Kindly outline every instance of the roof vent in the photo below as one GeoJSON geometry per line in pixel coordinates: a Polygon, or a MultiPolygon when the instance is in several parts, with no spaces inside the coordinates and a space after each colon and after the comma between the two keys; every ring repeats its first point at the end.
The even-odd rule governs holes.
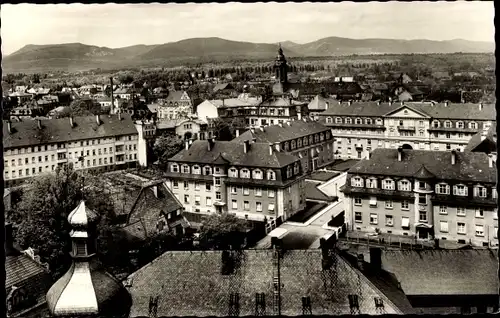
{"type": "Polygon", "coordinates": [[[72,118],[72,116],[69,117],[70,125],[73,129],[74,126],[73,116],[72,118]]]}
{"type": "Polygon", "coordinates": [[[457,154],[456,150],[452,150],[451,153],[451,164],[454,165],[456,164],[457,154]]]}
{"type": "Polygon", "coordinates": [[[42,129],[42,124],[40,119],[37,120],[38,129],[42,129]]]}
{"type": "Polygon", "coordinates": [[[275,149],[278,153],[280,150],[280,142],[276,142],[274,143],[275,149]]]}
{"type": "Polygon", "coordinates": [[[448,101],[445,101],[444,106],[447,107],[448,107],[449,103],[448,101]]]}
{"type": "Polygon", "coordinates": [[[261,126],[260,129],[260,131],[264,132],[265,131],[264,126],[261,126]]]}
{"type": "Polygon", "coordinates": [[[215,139],[214,138],[210,138],[209,140],[208,138],[208,151],[211,151],[212,150],[215,143],[215,139]]]}
{"type": "Polygon", "coordinates": [[[12,124],[10,120],[8,120],[7,123],[8,132],[11,133],[12,133],[12,124]]]}
{"type": "Polygon", "coordinates": [[[403,149],[402,147],[398,147],[398,161],[402,161],[403,149]]]}
{"type": "Polygon", "coordinates": [[[96,115],[96,121],[97,125],[100,125],[101,121],[100,123],[100,116],[98,115],[96,115]]]}
{"type": "Polygon", "coordinates": [[[248,153],[250,146],[250,142],[249,140],[245,140],[244,143],[244,153],[248,153]]]}
{"type": "Polygon", "coordinates": [[[380,106],[380,101],[377,101],[377,106],[380,106]]]}
{"type": "Polygon", "coordinates": [[[492,154],[488,154],[488,157],[489,161],[488,159],[489,164],[489,168],[493,168],[494,164],[493,156],[492,154]]]}
{"type": "Polygon", "coordinates": [[[483,104],[481,103],[479,103],[479,110],[482,110],[483,108],[483,104]]]}
{"type": "Polygon", "coordinates": [[[273,145],[271,142],[269,145],[269,154],[272,155],[273,155],[273,145]]]}

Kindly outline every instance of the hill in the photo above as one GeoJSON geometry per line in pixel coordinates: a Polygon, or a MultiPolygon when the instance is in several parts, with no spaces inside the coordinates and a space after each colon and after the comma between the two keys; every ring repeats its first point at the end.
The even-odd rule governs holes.
{"type": "MultiPolygon", "coordinates": [[[[93,68],[107,69],[112,68],[181,64],[196,61],[203,63],[217,61],[253,60],[255,59],[272,61],[276,54],[276,44],[256,43],[233,41],[214,37],[210,38],[193,38],[170,43],[155,45],[137,45],[115,49],[75,43],[44,45],[28,45],[13,53],[3,58],[2,65],[5,72],[42,72],[52,70],[66,70],[70,71],[87,70],[93,68]]],[[[361,40],[335,37],[330,37],[304,44],[299,44],[289,41],[281,42],[286,57],[309,57],[353,55],[429,53],[489,53],[494,51],[495,43],[460,40],[440,41],[416,40],[365,39],[361,40]]]]}

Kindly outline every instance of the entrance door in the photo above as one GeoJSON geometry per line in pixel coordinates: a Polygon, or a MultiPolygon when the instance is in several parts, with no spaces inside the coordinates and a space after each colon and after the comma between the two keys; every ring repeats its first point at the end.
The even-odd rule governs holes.
{"type": "Polygon", "coordinates": [[[360,159],[362,158],[362,152],[361,151],[357,151],[357,158],[360,159]]]}
{"type": "Polygon", "coordinates": [[[317,158],[313,158],[312,161],[312,169],[313,171],[317,169],[318,164],[318,160],[317,158]]]}

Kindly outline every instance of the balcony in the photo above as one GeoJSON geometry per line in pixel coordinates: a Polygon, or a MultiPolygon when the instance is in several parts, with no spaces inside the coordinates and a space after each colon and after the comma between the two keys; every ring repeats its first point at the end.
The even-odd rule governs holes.
{"type": "Polygon", "coordinates": [[[416,127],[414,126],[407,126],[401,125],[397,126],[397,128],[399,131],[416,131],[416,127]]]}
{"type": "Polygon", "coordinates": [[[62,153],[67,151],[67,149],[65,148],[58,148],[57,151],[57,153],[62,153]]]}
{"type": "Polygon", "coordinates": [[[115,146],[124,145],[125,141],[123,140],[115,140],[115,146]]]}
{"type": "Polygon", "coordinates": [[[117,154],[124,154],[125,152],[125,148],[123,147],[116,147],[115,152],[117,154]]]}
{"type": "Polygon", "coordinates": [[[356,143],[355,146],[355,148],[360,149],[364,148],[363,147],[363,145],[358,143],[356,143]]]}
{"type": "Polygon", "coordinates": [[[419,204],[418,207],[419,211],[425,211],[427,210],[427,206],[424,204],[419,204]]]}

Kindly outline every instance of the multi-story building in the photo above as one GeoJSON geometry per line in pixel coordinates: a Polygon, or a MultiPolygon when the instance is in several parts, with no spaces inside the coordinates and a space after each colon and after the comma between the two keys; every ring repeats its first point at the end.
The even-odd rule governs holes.
{"type": "Polygon", "coordinates": [[[478,132],[489,127],[495,122],[496,113],[494,104],[476,104],[468,103],[460,104],[438,103],[390,103],[368,102],[341,102],[331,99],[326,99],[325,103],[329,106],[327,110],[317,114],[321,123],[332,128],[332,133],[336,141],[335,153],[338,158],[365,158],[370,151],[379,148],[391,148],[395,149],[401,146],[406,149],[433,150],[445,151],[455,149],[462,151],[467,145],[472,136],[478,132]]]}
{"type": "Polygon", "coordinates": [[[274,125],[257,128],[252,128],[235,138],[232,142],[241,143],[245,140],[251,140],[256,139],[257,142],[270,143],[274,145],[276,150],[290,154],[300,158],[304,172],[308,173],[330,163],[334,160],[333,154],[334,142],[330,129],[319,123],[303,118],[302,120],[288,121],[283,124],[274,125]]]}
{"type": "Polygon", "coordinates": [[[196,118],[184,118],[182,119],[178,119],[158,121],[156,124],[156,129],[159,134],[165,132],[169,132],[174,134],[184,139],[206,139],[207,131],[207,123],[203,121],[196,118]]]}
{"type": "Polygon", "coordinates": [[[7,187],[18,184],[31,177],[54,171],[59,166],[66,164],[72,164],[75,169],[97,169],[101,171],[115,170],[134,166],[138,163],[142,165],[146,165],[146,149],[142,126],[142,122],[134,123],[129,115],[92,116],[16,122],[5,122],[3,130],[4,158],[4,176],[7,187]]]}
{"type": "Polygon", "coordinates": [[[377,232],[411,236],[416,235],[417,239],[434,239],[452,241],[459,244],[470,244],[482,246],[496,246],[498,242],[497,198],[496,179],[496,166],[492,156],[481,152],[435,151],[406,150],[399,149],[375,149],[368,160],[363,160],[349,170],[346,184],[343,189],[345,200],[346,221],[349,231],[377,232]]]}
{"type": "Polygon", "coordinates": [[[168,120],[185,118],[193,113],[193,106],[190,98],[186,91],[170,91],[167,97],[163,99],[159,100],[159,104],[157,110],[157,115],[159,120],[168,120]]]}
{"type": "Polygon", "coordinates": [[[233,213],[239,217],[258,221],[285,220],[305,207],[304,182],[304,174],[298,157],[276,150],[272,144],[255,142],[246,140],[239,145],[229,141],[218,141],[210,140],[198,140],[190,143],[186,140],[186,148],[178,153],[169,160],[166,174],[167,178],[166,182],[168,186],[184,206],[185,211],[207,214],[215,212],[220,213],[233,213]]]}

